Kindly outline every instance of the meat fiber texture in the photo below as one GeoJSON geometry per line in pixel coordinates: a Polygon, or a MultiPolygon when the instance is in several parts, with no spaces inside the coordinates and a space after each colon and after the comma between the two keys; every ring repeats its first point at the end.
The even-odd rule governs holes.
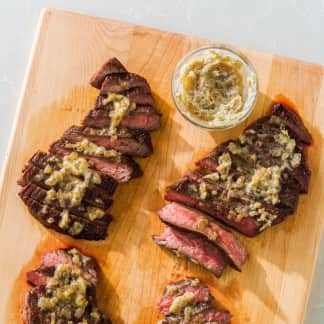
{"type": "Polygon", "coordinates": [[[261,118],[249,126],[238,139],[228,141],[219,145],[207,156],[196,163],[198,168],[167,188],[165,195],[165,200],[181,203],[207,213],[212,217],[248,236],[254,236],[271,226],[281,222],[297,208],[299,195],[307,192],[311,174],[306,161],[304,146],[311,143],[311,137],[298,115],[281,104],[276,104],[269,115],[261,118]],[[227,162],[221,160],[226,158],[227,162]]]}
{"type": "Polygon", "coordinates": [[[170,324],[174,323],[181,324],[187,324],[191,323],[196,324],[214,323],[225,324],[230,324],[231,316],[227,310],[214,306],[215,301],[208,287],[197,278],[185,278],[178,281],[168,284],[158,305],[158,308],[161,314],[162,314],[166,317],[158,323],[163,324],[170,324]]]}
{"type": "MultiPolygon", "coordinates": [[[[144,77],[128,71],[117,58],[111,58],[93,76],[90,81],[91,85],[100,90],[93,109],[85,117],[82,126],[74,125],[67,129],[61,138],[53,143],[49,149],[50,154],[43,152],[36,152],[23,168],[21,178],[17,181],[22,188],[18,194],[33,216],[46,227],[78,239],[95,240],[102,240],[106,238],[108,226],[112,218],[107,211],[113,202],[112,197],[118,183],[127,182],[134,178],[141,176],[143,172],[133,157],[145,158],[152,154],[153,148],[149,132],[156,130],[161,126],[161,114],[154,108],[154,101],[149,84],[144,77]],[[69,204],[59,199],[57,192],[62,189],[60,182],[49,186],[49,177],[51,172],[59,172],[64,159],[76,153],[79,159],[85,160],[88,166],[101,179],[95,183],[89,183],[83,192],[81,201],[77,204],[69,204]],[[127,97],[129,101],[129,106],[117,125],[114,118],[115,132],[111,133],[112,111],[113,106],[109,105],[106,100],[109,95],[127,97]]],[[[85,176],[81,174],[59,181],[70,181],[63,185],[72,193],[78,181],[83,181],[85,176]]]]}
{"type": "Polygon", "coordinates": [[[111,323],[110,319],[99,311],[96,304],[96,288],[98,284],[99,269],[95,260],[80,253],[77,249],[72,248],[70,249],[61,249],[46,253],[43,257],[39,268],[29,271],[26,275],[28,283],[33,286],[26,294],[25,301],[23,308],[23,324],[50,323],[78,323],[85,321],[90,324],[107,324],[111,323]],[[43,299],[50,299],[55,296],[59,296],[62,288],[65,292],[69,289],[73,289],[79,280],[83,280],[86,284],[86,291],[84,292],[86,300],[86,307],[80,310],[78,307],[79,303],[74,298],[68,299],[67,294],[64,298],[64,308],[60,302],[42,303],[43,299]],[[65,265],[69,271],[72,271],[74,278],[66,274],[64,277],[64,281],[58,282],[56,273],[65,265]],[[40,306],[44,303],[45,307],[40,306]]]}

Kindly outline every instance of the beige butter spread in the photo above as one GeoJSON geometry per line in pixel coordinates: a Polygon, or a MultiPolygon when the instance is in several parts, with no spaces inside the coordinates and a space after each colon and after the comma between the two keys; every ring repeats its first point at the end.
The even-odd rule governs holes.
{"type": "Polygon", "coordinates": [[[189,115],[192,120],[207,127],[221,127],[241,118],[245,112],[245,103],[249,90],[255,88],[256,76],[249,75],[245,67],[245,63],[238,57],[220,51],[208,50],[201,54],[200,56],[194,57],[185,65],[181,69],[178,82],[176,97],[182,107],[184,114],[189,115]]]}

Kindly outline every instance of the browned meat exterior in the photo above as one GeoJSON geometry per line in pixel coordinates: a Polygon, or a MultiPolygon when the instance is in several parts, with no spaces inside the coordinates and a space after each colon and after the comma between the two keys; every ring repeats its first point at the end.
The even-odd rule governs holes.
{"type": "Polygon", "coordinates": [[[52,207],[51,207],[45,203],[41,203],[22,193],[20,193],[20,197],[28,208],[31,214],[41,223],[46,227],[54,230],[60,233],[69,235],[75,238],[89,240],[104,240],[107,234],[108,223],[102,223],[94,222],[85,218],[76,215],[71,213],[72,212],[67,213],[52,207]]]}
{"type": "Polygon", "coordinates": [[[100,92],[101,94],[114,93],[121,93],[128,90],[136,88],[143,88],[148,93],[152,92],[151,91],[149,85],[146,80],[146,79],[134,73],[126,73],[121,75],[119,74],[112,74],[107,76],[104,81],[101,87],[100,92]]]}
{"type": "MultiPolygon", "coordinates": [[[[153,149],[149,132],[160,128],[161,115],[154,107],[154,101],[149,84],[142,76],[128,72],[118,59],[112,58],[103,65],[92,77],[90,83],[100,91],[95,103],[95,107],[85,118],[82,126],[72,126],[65,131],[62,137],[51,145],[48,153],[37,151],[25,165],[18,183],[22,188],[18,194],[34,217],[45,226],[61,233],[77,238],[91,240],[103,240],[107,234],[107,228],[112,218],[107,211],[113,201],[111,197],[115,191],[118,183],[126,182],[143,174],[139,164],[131,157],[147,157],[152,154],[153,149]]],[[[41,273],[34,273],[36,280],[41,273]]]]}
{"type": "MultiPolygon", "coordinates": [[[[153,107],[149,106],[139,106],[133,111],[127,113],[122,119],[120,125],[122,127],[144,131],[150,132],[159,129],[161,125],[161,115],[153,107]]],[[[106,109],[101,108],[90,111],[83,121],[83,125],[90,127],[98,127],[102,128],[105,127],[109,127],[111,123],[111,119],[109,111],[106,109]]]]}
{"type": "MultiPolygon", "coordinates": [[[[60,168],[57,162],[62,163],[62,160],[54,156],[41,151],[37,151],[25,165],[22,171],[22,177],[18,181],[18,185],[24,186],[32,181],[33,177],[37,174],[37,170],[44,170],[48,164],[52,169],[57,170],[60,168]]],[[[100,183],[94,184],[90,187],[95,191],[95,195],[99,196],[102,199],[112,196],[117,186],[117,182],[110,177],[102,173],[99,173],[100,179],[101,179],[100,183]]],[[[82,176],[74,176],[79,178],[82,176]]],[[[36,178],[42,178],[41,176],[36,178]]]]}
{"type": "Polygon", "coordinates": [[[113,149],[119,152],[130,156],[141,157],[146,157],[152,154],[153,149],[149,133],[143,132],[136,130],[132,130],[125,128],[118,129],[117,138],[115,139],[108,135],[108,128],[98,128],[88,127],[72,126],[64,132],[63,137],[71,143],[76,143],[81,142],[87,140],[99,146],[101,146],[107,149],[113,149]]]}
{"type": "Polygon", "coordinates": [[[110,319],[99,311],[96,304],[96,288],[98,280],[98,273],[99,269],[94,259],[85,256],[76,249],[61,250],[63,249],[47,253],[44,258],[40,267],[27,273],[27,281],[35,287],[30,289],[26,295],[23,310],[23,324],[59,323],[76,323],[106,324],[111,323],[110,319]]]}
{"type": "Polygon", "coordinates": [[[229,324],[231,320],[231,315],[227,310],[216,308],[213,305],[214,299],[210,292],[209,288],[198,279],[188,278],[170,283],[165,289],[163,296],[158,306],[159,312],[166,317],[158,323],[165,324],[204,324],[208,323],[229,324]]]}
{"type": "Polygon", "coordinates": [[[158,213],[162,221],[182,229],[198,233],[202,235],[222,249],[235,267],[239,270],[241,270],[243,265],[246,261],[248,255],[247,251],[241,242],[231,233],[220,226],[214,221],[204,214],[177,203],[171,203],[162,208],[158,213]]]}
{"type": "Polygon", "coordinates": [[[199,169],[187,174],[184,178],[167,188],[165,196],[166,200],[178,202],[205,212],[248,236],[254,236],[270,226],[281,222],[296,210],[300,193],[307,193],[311,173],[305,161],[304,144],[308,144],[312,141],[309,133],[298,116],[283,105],[279,104],[274,106],[271,114],[258,120],[248,127],[238,139],[225,142],[221,144],[206,157],[196,163],[199,169]]]}
{"type": "MultiPolygon", "coordinates": [[[[90,167],[91,168],[104,174],[112,178],[118,182],[126,182],[133,178],[141,176],[142,172],[138,164],[134,160],[127,156],[123,155],[117,156],[113,156],[108,158],[85,154],[79,154],[86,159],[90,167]]],[[[60,140],[55,142],[50,146],[49,150],[52,154],[62,158],[65,156],[70,155],[73,150],[66,147],[68,143],[67,141],[60,140]]]]}
{"type": "Polygon", "coordinates": [[[102,88],[101,87],[103,82],[108,75],[117,74],[122,74],[127,73],[127,70],[117,58],[113,58],[109,60],[91,77],[90,84],[94,87],[98,89],[102,88]]]}
{"type": "Polygon", "coordinates": [[[224,253],[217,247],[215,245],[196,234],[183,231],[174,228],[170,226],[167,226],[160,236],[154,235],[153,239],[157,244],[165,247],[180,256],[184,256],[199,264],[219,277],[223,272],[227,263],[224,253]]]}

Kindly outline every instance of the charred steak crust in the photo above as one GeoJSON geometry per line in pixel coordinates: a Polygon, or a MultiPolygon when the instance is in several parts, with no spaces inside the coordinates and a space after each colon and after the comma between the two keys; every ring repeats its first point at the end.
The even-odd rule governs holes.
{"type": "Polygon", "coordinates": [[[231,320],[231,314],[226,310],[221,308],[217,308],[213,305],[214,299],[210,292],[209,288],[198,279],[190,278],[186,278],[175,282],[172,282],[166,286],[162,297],[158,305],[159,312],[166,317],[162,320],[158,322],[162,324],[173,324],[177,323],[190,324],[188,323],[197,324],[214,323],[225,324],[229,324],[231,320]]]}
{"type": "Polygon", "coordinates": [[[27,273],[27,281],[34,287],[28,291],[26,295],[22,314],[24,324],[47,323],[76,323],[85,322],[91,324],[106,324],[111,323],[110,319],[97,309],[96,294],[96,288],[98,281],[99,268],[95,260],[80,253],[77,249],[72,248],[70,249],[61,249],[47,253],[43,258],[40,267],[27,273]]]}
{"type": "Polygon", "coordinates": [[[65,131],[62,137],[51,145],[48,153],[37,151],[25,165],[18,183],[22,188],[18,194],[34,217],[45,226],[61,233],[77,238],[91,240],[100,240],[106,238],[108,225],[111,221],[111,217],[106,210],[110,207],[113,201],[111,198],[119,182],[126,182],[143,174],[139,165],[132,157],[147,157],[152,154],[153,148],[149,132],[158,129],[161,124],[161,115],[154,107],[154,101],[150,87],[146,79],[139,75],[129,72],[117,58],[111,58],[91,77],[90,84],[100,90],[94,108],[85,118],[82,126],[72,126],[65,131]]]}
{"type": "Polygon", "coordinates": [[[231,233],[220,226],[213,220],[202,213],[177,203],[171,203],[162,208],[158,213],[161,220],[169,224],[185,230],[195,232],[203,236],[223,250],[223,251],[237,270],[241,271],[243,265],[246,261],[248,256],[248,252],[241,242],[231,233]]]}
{"type": "Polygon", "coordinates": [[[220,277],[225,269],[227,262],[226,258],[222,250],[221,250],[215,245],[196,234],[177,229],[171,226],[167,226],[160,236],[154,235],[153,240],[159,245],[165,247],[173,252],[177,255],[186,257],[199,264],[206,269],[212,272],[215,276],[220,277]]]}
{"type": "Polygon", "coordinates": [[[273,107],[271,114],[259,119],[245,129],[243,133],[238,139],[226,141],[218,146],[207,156],[196,163],[198,168],[167,188],[165,195],[166,200],[181,203],[207,213],[211,216],[234,228],[247,236],[255,236],[270,226],[281,222],[296,210],[298,204],[299,194],[307,192],[311,174],[306,162],[304,150],[304,144],[311,144],[311,137],[299,116],[280,103],[273,107]]]}

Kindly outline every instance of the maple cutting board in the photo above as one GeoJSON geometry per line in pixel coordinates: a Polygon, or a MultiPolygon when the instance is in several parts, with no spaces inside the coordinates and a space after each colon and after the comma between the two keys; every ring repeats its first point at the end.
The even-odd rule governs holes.
{"type": "Polygon", "coordinates": [[[96,258],[103,270],[99,291],[99,305],[112,316],[114,323],[145,324],[155,323],[158,318],[156,307],[164,287],[169,281],[186,275],[197,276],[209,284],[216,299],[233,314],[233,323],[302,323],[311,286],[323,223],[324,177],[323,150],[324,110],[324,67],[251,50],[242,50],[255,66],[259,76],[260,94],[255,111],[243,125],[232,130],[221,132],[211,132],[195,127],[183,119],[177,112],[171,98],[170,83],[175,64],[188,51],[208,42],[191,37],[110,20],[53,10],[45,10],[42,14],[37,35],[20,102],[13,135],[2,178],[0,202],[0,323],[19,323],[21,306],[27,287],[23,273],[39,263],[40,257],[45,251],[61,246],[74,245],[96,258]],[[193,166],[192,162],[224,140],[238,135],[247,123],[263,115],[268,108],[273,97],[282,93],[294,103],[313,136],[314,144],[308,149],[309,163],[313,174],[308,195],[301,196],[297,212],[283,223],[272,228],[255,238],[240,237],[250,251],[250,257],[241,274],[228,267],[223,276],[218,279],[195,264],[175,257],[152,242],[151,235],[159,233],[163,227],[155,212],[164,205],[163,194],[165,186],[177,180],[189,168],[193,166]],[[143,75],[150,83],[156,99],[156,105],[163,115],[163,127],[152,135],[155,151],[151,157],[139,160],[145,176],[118,187],[111,212],[115,218],[109,229],[109,238],[102,242],[78,241],[47,230],[31,217],[17,196],[18,188],[16,182],[25,161],[38,149],[46,149],[51,142],[58,138],[67,127],[80,121],[93,104],[98,91],[90,87],[87,81],[103,62],[113,56],[118,57],[128,70],[143,75]]]}

